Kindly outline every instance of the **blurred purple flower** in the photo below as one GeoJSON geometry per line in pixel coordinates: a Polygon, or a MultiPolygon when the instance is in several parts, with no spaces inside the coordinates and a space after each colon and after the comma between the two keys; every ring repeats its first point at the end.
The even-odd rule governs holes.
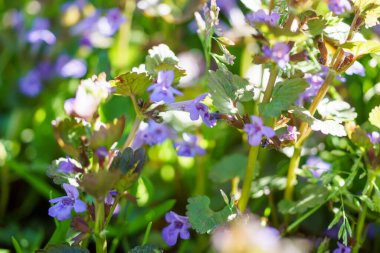
{"type": "Polygon", "coordinates": [[[77,188],[69,184],[63,184],[63,187],[67,195],[67,196],[60,197],[52,199],[48,202],[52,203],[56,204],[55,205],[49,208],[48,212],[49,216],[57,218],[60,221],[70,218],[72,209],[73,209],[78,213],[84,212],[87,208],[85,203],[83,201],[79,200],[79,194],[77,188]]]}
{"type": "Polygon", "coordinates": [[[82,20],[77,24],[70,29],[70,33],[74,35],[82,35],[82,36],[90,33],[95,29],[95,25],[96,25],[101,15],[101,14],[99,10],[97,10],[91,15],[82,20]]]}
{"type": "Polygon", "coordinates": [[[168,104],[168,109],[171,110],[175,110],[186,111],[190,113],[190,119],[194,121],[199,119],[199,117],[201,117],[203,121],[208,127],[212,127],[216,125],[216,120],[213,116],[209,111],[209,107],[202,103],[201,103],[208,95],[208,93],[204,93],[192,100],[185,101],[174,103],[168,104]]]}
{"type": "Polygon", "coordinates": [[[325,74],[323,71],[322,73],[311,75],[313,74],[305,74],[305,78],[308,83],[309,83],[309,87],[302,93],[300,95],[296,103],[298,105],[302,105],[306,102],[309,102],[318,92],[324,81],[323,77],[325,74]]]}
{"type": "Polygon", "coordinates": [[[352,75],[355,74],[361,76],[365,76],[365,69],[364,67],[360,62],[356,61],[344,72],[348,75],[352,75]]]}
{"type": "Polygon", "coordinates": [[[184,133],[183,136],[183,140],[185,141],[177,142],[174,145],[176,149],[179,156],[190,157],[194,157],[196,154],[203,155],[207,152],[204,149],[197,145],[197,139],[195,135],[184,133]]]}
{"type": "Polygon", "coordinates": [[[54,34],[49,30],[50,24],[48,20],[46,19],[40,18],[36,18],[34,21],[32,29],[28,32],[27,37],[27,41],[33,44],[35,43],[39,43],[44,42],[50,45],[54,44],[56,42],[56,38],[54,34]]]}
{"type": "Polygon", "coordinates": [[[285,140],[294,141],[292,140],[296,141],[297,139],[297,135],[300,133],[296,130],[298,129],[294,126],[288,126],[287,129],[287,133],[283,134],[280,136],[280,140],[285,140]]]}
{"type": "Polygon", "coordinates": [[[290,49],[288,45],[286,43],[278,42],[271,49],[268,47],[263,47],[263,51],[265,56],[271,58],[277,63],[280,68],[285,68],[286,65],[289,61],[289,55],[290,49]]]}
{"type": "Polygon", "coordinates": [[[27,73],[27,75],[20,79],[19,84],[20,92],[24,95],[30,97],[34,97],[38,95],[42,90],[42,81],[40,76],[37,70],[32,70],[27,73]]]}
{"type": "Polygon", "coordinates": [[[167,213],[166,212],[165,219],[170,224],[162,230],[162,237],[165,242],[170,246],[174,246],[177,242],[178,236],[182,239],[186,240],[190,238],[190,234],[189,230],[191,227],[191,225],[188,220],[188,217],[179,215],[172,211],[171,211],[167,213]]]}
{"type": "Polygon", "coordinates": [[[69,157],[67,155],[66,158],[60,161],[58,166],[57,172],[70,173],[75,171],[75,165],[71,162],[69,157]]]}
{"type": "Polygon", "coordinates": [[[158,102],[163,101],[167,103],[171,103],[175,101],[174,95],[184,95],[179,91],[171,86],[174,79],[174,71],[170,70],[168,71],[160,71],[158,72],[157,83],[155,83],[148,87],[147,91],[153,91],[150,96],[150,99],[154,102],[158,102]]]}
{"type": "Polygon", "coordinates": [[[108,11],[106,16],[99,19],[98,22],[97,26],[99,30],[99,32],[106,36],[111,36],[115,34],[118,30],[121,25],[126,22],[126,18],[121,12],[119,8],[115,8],[108,10],[108,11]]]}
{"type": "Polygon", "coordinates": [[[280,18],[280,16],[278,13],[272,12],[269,16],[264,10],[260,9],[255,12],[249,13],[246,17],[246,18],[248,22],[251,26],[255,26],[255,23],[265,23],[270,25],[271,26],[275,26],[277,25],[280,18]]]}
{"type": "Polygon", "coordinates": [[[84,76],[86,74],[87,70],[87,66],[85,62],[85,61],[78,59],[72,59],[68,56],[66,55],[61,55],[57,60],[56,66],[56,70],[59,76],[63,77],[64,78],[71,78],[69,77],[76,78],[80,78],[84,76]]]}
{"type": "Polygon", "coordinates": [[[380,133],[376,132],[371,132],[373,133],[367,133],[367,135],[370,139],[371,143],[375,145],[379,143],[380,143],[380,133]]]}
{"type": "Polygon", "coordinates": [[[328,6],[330,10],[336,14],[341,14],[345,12],[346,11],[350,11],[351,9],[351,5],[349,1],[347,0],[329,0],[328,2],[328,6]]]}
{"type": "Polygon", "coordinates": [[[316,156],[311,156],[307,159],[306,164],[306,166],[308,166],[311,172],[315,178],[320,178],[322,174],[331,170],[331,164],[324,161],[320,158],[316,156]]]}
{"type": "Polygon", "coordinates": [[[167,139],[176,137],[175,136],[175,132],[166,125],[164,124],[159,124],[152,120],[149,120],[147,123],[143,122],[140,125],[138,132],[137,132],[135,137],[131,146],[134,150],[146,144],[151,146],[159,144],[163,142],[167,139]]]}
{"type": "Polygon", "coordinates": [[[43,61],[39,63],[36,68],[37,72],[38,72],[41,79],[42,80],[47,80],[53,77],[54,73],[54,66],[48,61],[43,61]]]}
{"type": "Polygon", "coordinates": [[[342,244],[339,242],[337,242],[338,246],[338,248],[337,248],[332,252],[335,253],[349,253],[351,252],[351,248],[342,244]]]}
{"type": "Polygon", "coordinates": [[[246,124],[245,123],[244,130],[244,131],[248,133],[248,141],[251,146],[256,146],[260,145],[263,136],[267,136],[265,137],[270,138],[275,135],[275,131],[271,128],[263,125],[263,122],[261,118],[257,116],[251,116],[251,119],[252,123],[246,124]]]}
{"type": "Polygon", "coordinates": [[[73,6],[79,8],[79,10],[83,10],[83,9],[87,3],[87,0],[74,0],[76,1],[64,3],[61,8],[62,11],[66,11],[67,10],[71,7],[73,6]]]}

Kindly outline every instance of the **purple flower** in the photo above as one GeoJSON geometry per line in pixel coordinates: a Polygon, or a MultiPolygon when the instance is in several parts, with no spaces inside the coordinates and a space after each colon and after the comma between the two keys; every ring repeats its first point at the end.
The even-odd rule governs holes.
{"type": "Polygon", "coordinates": [[[19,84],[20,92],[26,96],[30,97],[34,97],[38,95],[41,92],[42,88],[42,81],[38,71],[34,70],[27,72],[27,75],[20,79],[19,84]]]}
{"type": "Polygon", "coordinates": [[[270,25],[271,26],[275,26],[277,25],[280,18],[280,16],[278,13],[272,12],[269,16],[264,10],[260,9],[255,12],[249,13],[246,18],[247,18],[248,23],[252,26],[255,26],[255,23],[265,23],[270,25]]]}
{"type": "Polygon", "coordinates": [[[42,80],[47,80],[53,77],[54,73],[54,66],[48,61],[41,61],[37,66],[36,71],[38,72],[41,79],[42,80]]]}
{"type": "Polygon", "coordinates": [[[70,57],[66,55],[61,55],[58,59],[56,65],[56,69],[58,73],[59,76],[66,78],[72,77],[73,78],[79,78],[83,77],[86,73],[87,71],[87,67],[86,63],[82,60],[78,59],[70,59],[70,57]]]}
{"type": "Polygon", "coordinates": [[[190,119],[194,121],[199,119],[199,117],[201,117],[203,121],[208,127],[212,127],[216,125],[216,120],[214,116],[209,112],[209,108],[205,104],[201,103],[208,95],[208,93],[205,93],[200,95],[193,100],[185,101],[169,104],[168,107],[169,110],[175,110],[186,111],[190,113],[190,119]]]}
{"type": "Polygon", "coordinates": [[[100,159],[98,160],[103,160],[104,162],[104,159],[108,156],[108,152],[106,148],[107,147],[102,147],[104,146],[100,147],[95,151],[96,156],[100,159]]]}
{"type": "Polygon", "coordinates": [[[263,50],[265,56],[269,58],[271,58],[277,63],[280,68],[285,68],[286,65],[289,61],[289,55],[290,49],[288,45],[286,43],[278,42],[271,49],[267,47],[264,47],[263,50]]]}
{"type": "Polygon", "coordinates": [[[158,72],[157,83],[152,84],[150,87],[148,87],[147,91],[153,91],[150,96],[150,99],[154,102],[158,102],[163,101],[167,103],[171,103],[175,101],[174,95],[184,95],[179,91],[171,86],[174,79],[174,71],[170,70],[168,71],[160,71],[158,72]]]}
{"type": "Polygon", "coordinates": [[[178,236],[182,239],[186,240],[190,238],[190,235],[189,228],[191,228],[191,225],[188,220],[188,217],[184,216],[181,216],[172,211],[171,211],[167,213],[166,212],[165,219],[170,224],[162,230],[162,237],[165,242],[170,246],[174,246],[176,244],[178,236]]]}
{"type": "Polygon", "coordinates": [[[122,14],[118,8],[115,8],[108,10],[106,17],[104,17],[100,18],[97,25],[98,25],[99,32],[106,36],[111,36],[115,34],[119,28],[126,20],[125,16],[122,14]]]}
{"type": "MultiPolygon", "coordinates": [[[[106,196],[104,202],[106,205],[111,206],[113,205],[115,200],[114,197],[118,195],[117,191],[113,190],[109,192],[106,196]]],[[[120,208],[119,204],[117,204],[114,210],[113,215],[117,214],[118,212],[119,214],[120,208]]]]}
{"type": "Polygon", "coordinates": [[[375,145],[379,143],[380,143],[380,134],[377,132],[373,132],[371,133],[367,133],[367,135],[370,139],[371,143],[375,145]]]}
{"type": "Polygon", "coordinates": [[[56,38],[54,34],[50,31],[48,30],[50,25],[48,20],[46,19],[40,18],[36,18],[33,25],[32,29],[27,35],[27,41],[34,44],[35,43],[45,42],[47,44],[51,45],[55,43],[56,42],[56,38]]]}
{"type": "Polygon", "coordinates": [[[345,12],[346,11],[350,11],[351,9],[351,5],[349,1],[347,0],[329,0],[328,6],[330,10],[336,14],[341,14],[345,12]]]}
{"type": "Polygon", "coordinates": [[[315,178],[320,178],[322,174],[331,170],[331,164],[324,161],[320,158],[315,156],[311,156],[307,159],[306,163],[306,167],[307,165],[310,169],[311,174],[312,173],[315,178]]]}
{"type": "Polygon", "coordinates": [[[364,67],[360,62],[356,61],[344,72],[348,75],[352,75],[355,74],[361,76],[365,76],[365,69],[364,67]]]}
{"type": "Polygon", "coordinates": [[[298,129],[294,126],[288,126],[287,129],[287,133],[281,135],[280,138],[282,140],[296,141],[297,139],[297,135],[300,133],[296,130],[298,129]]]}
{"type": "Polygon", "coordinates": [[[71,162],[69,157],[67,156],[66,158],[60,161],[58,166],[57,172],[70,173],[75,171],[75,165],[71,162]]]}
{"type": "Polygon", "coordinates": [[[248,133],[248,141],[251,146],[256,146],[260,145],[263,136],[267,136],[265,137],[270,138],[275,135],[275,131],[271,128],[263,125],[263,122],[261,118],[257,116],[251,116],[252,123],[248,124],[245,124],[244,129],[244,131],[248,133]]]}
{"type": "Polygon", "coordinates": [[[49,216],[54,217],[55,217],[60,221],[70,218],[72,209],[77,213],[80,213],[86,211],[86,205],[83,201],[79,200],[79,194],[77,188],[69,184],[63,184],[63,187],[67,195],[68,196],[64,196],[52,199],[48,202],[52,203],[56,204],[55,205],[49,208],[48,212],[49,216]]]}
{"type": "Polygon", "coordinates": [[[335,253],[349,253],[351,252],[351,248],[342,244],[339,242],[337,242],[338,246],[338,248],[337,248],[332,252],[335,253]]]}
{"type": "Polygon", "coordinates": [[[149,120],[147,123],[143,122],[141,123],[138,131],[135,137],[131,146],[134,150],[146,144],[151,146],[159,144],[165,141],[166,139],[175,137],[175,135],[174,131],[164,124],[159,124],[152,120],[149,120]]]}
{"type": "Polygon", "coordinates": [[[204,149],[197,145],[197,139],[195,135],[184,133],[183,136],[184,141],[180,142],[176,142],[174,145],[177,151],[177,154],[180,156],[190,157],[194,157],[196,154],[203,155],[206,153],[204,149]]]}

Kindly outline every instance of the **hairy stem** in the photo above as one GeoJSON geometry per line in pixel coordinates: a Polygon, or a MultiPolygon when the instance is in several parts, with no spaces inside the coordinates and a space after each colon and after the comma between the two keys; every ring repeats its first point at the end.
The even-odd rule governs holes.
{"type": "MultiPolygon", "coordinates": [[[[260,146],[252,146],[250,148],[247,167],[246,172],[243,183],[242,193],[241,197],[239,201],[239,208],[241,212],[244,212],[247,206],[250,195],[251,184],[253,179],[255,166],[260,148],[260,146]]],[[[271,70],[270,75],[267,86],[265,90],[263,99],[262,103],[265,104],[269,102],[272,95],[273,90],[274,86],[279,70],[277,66],[274,64],[271,70]]]]}
{"type": "Polygon", "coordinates": [[[96,253],[106,253],[107,251],[107,242],[105,234],[103,233],[104,223],[105,214],[104,205],[103,201],[98,201],[98,199],[95,203],[95,225],[94,230],[96,249],[96,253]]]}

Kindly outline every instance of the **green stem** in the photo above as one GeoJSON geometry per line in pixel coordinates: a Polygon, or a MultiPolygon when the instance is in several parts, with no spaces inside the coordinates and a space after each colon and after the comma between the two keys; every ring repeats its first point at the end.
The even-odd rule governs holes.
{"type": "MultiPolygon", "coordinates": [[[[365,236],[364,230],[365,222],[367,214],[367,205],[365,205],[360,213],[358,222],[356,230],[356,242],[354,247],[352,253],[358,253],[361,247],[366,235],[365,236]]],[[[369,189],[367,191],[363,192],[365,196],[369,197],[370,199],[372,191],[376,178],[376,174],[369,172],[368,177],[367,184],[365,188],[365,189],[369,189]]]]}
{"type": "MultiPolygon", "coordinates": [[[[249,151],[248,162],[244,179],[243,184],[242,193],[241,197],[239,201],[239,208],[241,212],[244,212],[247,206],[250,195],[251,184],[253,179],[255,166],[260,148],[260,146],[251,146],[249,151]]],[[[265,104],[269,102],[272,95],[272,93],[279,70],[277,66],[274,64],[270,72],[270,76],[265,90],[263,99],[262,103],[265,104]]]]}
{"type": "Polygon", "coordinates": [[[106,219],[105,225],[106,227],[109,223],[113,215],[114,211],[116,207],[119,202],[120,198],[120,194],[116,194],[118,195],[116,196],[112,205],[109,211],[108,215],[106,219]]]}
{"type": "Polygon", "coordinates": [[[95,204],[95,225],[94,230],[96,249],[96,253],[106,253],[107,251],[107,242],[105,234],[103,233],[104,223],[105,214],[104,205],[103,201],[96,201],[95,204]]]}
{"type": "Polygon", "coordinates": [[[287,179],[287,182],[285,192],[285,199],[288,200],[292,200],[293,191],[294,189],[294,185],[296,178],[296,169],[298,168],[301,155],[301,147],[295,146],[294,149],[293,155],[290,161],[287,179]]]}
{"type": "Polygon", "coordinates": [[[136,135],[140,125],[141,121],[142,120],[138,117],[137,116],[134,122],[131,130],[126,141],[123,146],[123,149],[130,147],[136,135]]]}
{"type": "Polygon", "coordinates": [[[1,171],[1,179],[0,177],[1,184],[0,211],[0,219],[1,221],[4,217],[7,209],[9,198],[9,170],[8,166],[4,166],[0,169],[1,171]]]}
{"type": "Polygon", "coordinates": [[[244,212],[248,203],[249,197],[250,199],[250,194],[251,184],[253,179],[256,162],[257,159],[260,146],[252,146],[250,149],[249,153],[248,162],[244,179],[241,198],[240,197],[239,204],[239,208],[241,212],[244,212]]]}
{"type": "MultiPolygon", "coordinates": [[[[292,157],[290,161],[288,172],[286,189],[285,190],[285,200],[292,200],[293,193],[294,187],[294,182],[296,178],[296,170],[299,166],[299,161],[300,163],[302,145],[310,133],[308,124],[306,122],[302,122],[300,128],[300,135],[298,140],[294,147],[294,152],[292,157]]],[[[325,96],[331,83],[334,79],[336,75],[336,71],[330,70],[322,86],[315,97],[309,109],[310,114],[313,115],[316,111],[317,107],[322,100],[325,96]]]]}
{"type": "Polygon", "coordinates": [[[149,222],[146,230],[144,236],[143,240],[142,245],[143,246],[147,243],[151,229],[152,226],[152,222],[149,222]]]}

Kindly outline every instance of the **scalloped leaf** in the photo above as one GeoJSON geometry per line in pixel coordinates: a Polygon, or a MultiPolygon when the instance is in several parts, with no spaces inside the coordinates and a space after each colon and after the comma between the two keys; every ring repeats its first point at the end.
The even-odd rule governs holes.
{"type": "Polygon", "coordinates": [[[347,134],[343,125],[336,121],[332,120],[325,120],[325,121],[317,119],[310,115],[310,112],[304,108],[295,106],[291,106],[289,112],[293,114],[294,117],[304,122],[308,123],[312,130],[316,131],[320,131],[322,133],[326,135],[331,135],[340,137],[344,136],[348,135],[347,134]]]}
{"type": "Polygon", "coordinates": [[[323,117],[323,119],[333,120],[339,123],[341,123],[347,121],[352,121],[357,117],[357,113],[356,113],[354,108],[353,108],[346,102],[340,100],[336,100],[330,101],[327,98],[322,100],[317,109],[319,114],[323,117]]]}
{"type": "Polygon", "coordinates": [[[236,213],[236,208],[234,207],[231,209],[228,205],[221,210],[217,212],[214,211],[209,208],[210,203],[210,199],[206,196],[197,196],[188,199],[188,204],[186,207],[187,211],[186,214],[189,218],[189,221],[194,229],[200,234],[209,233],[213,231],[216,227],[227,222],[229,216],[236,213]]]}
{"type": "Polygon", "coordinates": [[[95,150],[100,147],[104,146],[108,149],[116,142],[121,138],[125,125],[125,121],[126,121],[124,116],[122,116],[122,117],[114,119],[113,122],[107,124],[100,127],[98,130],[94,130],[91,136],[90,143],[90,147],[91,147],[95,150]]]}
{"type": "Polygon", "coordinates": [[[343,44],[342,47],[342,48],[347,50],[357,57],[360,57],[369,54],[375,54],[379,55],[380,53],[380,43],[376,41],[358,41],[354,42],[348,42],[343,44]]]}
{"type": "Polygon", "coordinates": [[[128,72],[123,74],[116,77],[115,80],[110,82],[112,86],[115,90],[115,95],[127,96],[131,96],[135,95],[140,96],[146,94],[146,90],[153,82],[153,81],[146,73],[140,72],[142,73],[132,72],[128,72]]]}
{"type": "Polygon", "coordinates": [[[299,78],[294,78],[296,79],[291,79],[280,82],[276,84],[273,91],[272,98],[270,102],[266,104],[260,104],[260,109],[264,117],[278,117],[281,113],[283,111],[287,110],[298,98],[300,93],[302,93],[308,86],[309,88],[309,83],[305,79],[299,78]]]}
{"type": "Polygon", "coordinates": [[[208,86],[210,91],[214,106],[216,106],[221,113],[237,113],[239,108],[239,102],[244,102],[248,101],[253,100],[254,92],[254,86],[252,85],[246,80],[237,75],[232,74],[227,68],[223,67],[215,71],[210,71],[208,80],[209,80],[208,86]]]}
{"type": "Polygon", "coordinates": [[[80,153],[79,148],[81,144],[81,137],[84,136],[88,137],[87,134],[86,127],[79,121],[73,118],[67,118],[62,120],[54,120],[52,123],[54,135],[57,141],[57,142],[64,152],[76,158],[80,158],[80,153]]]}
{"type": "Polygon", "coordinates": [[[370,123],[378,128],[380,128],[380,106],[375,106],[377,107],[374,107],[371,111],[369,115],[369,121],[370,123]]]}

